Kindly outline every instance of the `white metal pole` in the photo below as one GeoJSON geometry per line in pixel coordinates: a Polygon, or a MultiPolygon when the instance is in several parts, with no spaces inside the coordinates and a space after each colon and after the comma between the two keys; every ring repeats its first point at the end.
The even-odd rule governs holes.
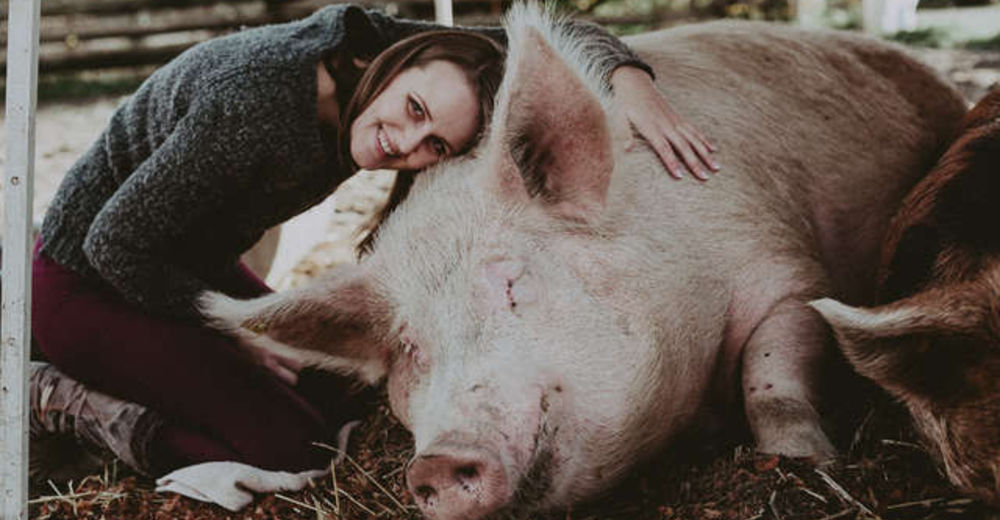
{"type": "Polygon", "coordinates": [[[793,13],[793,18],[795,22],[804,27],[812,29],[822,28],[825,26],[824,15],[826,8],[826,0],[792,0],[790,3],[793,13]]]}
{"type": "Polygon", "coordinates": [[[437,23],[448,26],[454,26],[453,15],[452,0],[434,0],[435,12],[435,16],[437,23]]]}
{"type": "Polygon", "coordinates": [[[6,116],[7,157],[3,183],[5,212],[2,264],[2,312],[0,330],[0,520],[27,520],[28,476],[28,376],[30,349],[30,262],[33,191],[36,90],[37,85],[40,0],[10,0],[8,16],[8,43],[6,81],[6,116]]]}
{"type": "Polygon", "coordinates": [[[863,31],[869,34],[877,36],[883,34],[883,26],[885,25],[886,5],[889,0],[864,0],[861,2],[862,12],[862,27],[863,31]]]}

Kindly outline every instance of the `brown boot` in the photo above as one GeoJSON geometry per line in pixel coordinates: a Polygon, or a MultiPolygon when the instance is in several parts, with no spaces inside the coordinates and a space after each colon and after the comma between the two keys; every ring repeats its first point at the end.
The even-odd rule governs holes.
{"type": "Polygon", "coordinates": [[[77,473],[103,459],[118,458],[133,470],[146,475],[150,475],[149,444],[154,432],[163,423],[157,414],[140,405],[118,399],[90,389],[46,363],[32,362],[29,381],[30,429],[30,465],[33,476],[40,478],[66,477],[65,473],[77,473]],[[74,454],[72,447],[74,443],[78,449],[74,454]]]}

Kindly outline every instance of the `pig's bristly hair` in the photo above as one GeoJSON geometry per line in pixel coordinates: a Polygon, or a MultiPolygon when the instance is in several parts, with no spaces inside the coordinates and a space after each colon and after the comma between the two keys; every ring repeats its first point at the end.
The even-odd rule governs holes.
{"type": "Polygon", "coordinates": [[[601,76],[604,66],[588,52],[588,45],[594,45],[593,34],[554,12],[552,7],[530,2],[514,4],[502,20],[508,33],[508,50],[504,79],[498,92],[496,109],[485,135],[476,150],[466,155],[432,166],[418,176],[417,183],[409,197],[423,200],[422,209],[408,214],[407,219],[400,220],[398,211],[391,213],[377,232],[375,239],[382,258],[407,258],[407,273],[390,265],[378,275],[382,283],[395,288],[393,292],[408,292],[407,288],[422,285],[435,286],[443,281],[440,277],[449,270],[440,267],[453,264],[461,253],[456,253],[456,235],[474,242],[488,239],[482,226],[494,226],[498,221],[515,221],[525,226],[525,221],[518,216],[522,208],[500,203],[479,185],[478,174],[446,175],[451,171],[476,172],[484,169],[485,149],[498,145],[496,132],[503,132],[514,88],[518,84],[517,69],[526,52],[533,52],[528,32],[532,30],[545,41],[600,101],[605,110],[611,109],[611,96],[601,76]],[[422,246],[415,251],[408,241],[382,240],[387,236],[412,236],[413,232],[420,235],[422,246]],[[450,233],[427,233],[431,229],[449,229],[450,233]],[[469,203],[469,197],[476,198],[476,203],[469,203]]]}
{"type": "Polygon", "coordinates": [[[602,74],[606,65],[599,60],[594,59],[595,53],[587,48],[595,44],[594,34],[586,31],[582,25],[571,23],[567,15],[557,13],[557,6],[553,3],[547,3],[543,6],[536,1],[514,3],[504,16],[502,22],[508,36],[508,54],[506,59],[504,79],[497,95],[497,108],[494,112],[491,129],[495,129],[505,115],[511,90],[520,80],[517,76],[517,65],[522,61],[522,53],[529,48],[528,39],[529,30],[534,30],[543,38],[571,69],[576,72],[581,80],[595,95],[607,109],[611,101],[610,91],[602,74]]]}

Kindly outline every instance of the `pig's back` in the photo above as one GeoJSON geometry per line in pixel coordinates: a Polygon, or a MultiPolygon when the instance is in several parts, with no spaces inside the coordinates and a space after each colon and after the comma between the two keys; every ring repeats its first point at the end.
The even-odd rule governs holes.
{"type": "MultiPolygon", "coordinates": [[[[849,301],[866,300],[873,285],[879,247],[888,221],[911,186],[928,171],[966,109],[959,95],[930,69],[907,56],[898,47],[854,35],[830,32],[811,32],[770,23],[716,22],[645,34],[626,40],[656,71],[658,84],[674,107],[716,142],[723,171],[703,186],[694,182],[656,183],[662,189],[635,188],[651,199],[645,206],[667,207],[665,218],[693,228],[688,247],[697,246],[702,237],[725,241],[731,250],[732,269],[747,270],[747,259],[759,258],[763,262],[773,254],[815,256],[818,251],[833,283],[833,293],[849,301]]],[[[719,244],[704,244],[714,251],[719,244]]]]}

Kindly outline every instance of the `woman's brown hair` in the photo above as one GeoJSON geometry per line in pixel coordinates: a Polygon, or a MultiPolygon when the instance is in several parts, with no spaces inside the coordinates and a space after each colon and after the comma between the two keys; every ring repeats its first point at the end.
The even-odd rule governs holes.
{"type": "MultiPolygon", "coordinates": [[[[491,117],[494,106],[494,100],[502,79],[505,55],[503,47],[496,41],[477,33],[455,30],[440,30],[420,33],[402,40],[378,54],[364,70],[353,89],[353,93],[341,113],[339,148],[341,163],[353,173],[358,169],[350,155],[350,125],[363,112],[400,72],[411,67],[421,67],[433,61],[442,60],[450,62],[459,67],[475,90],[479,100],[479,127],[483,129],[491,117]]],[[[370,249],[375,232],[385,218],[406,197],[416,171],[399,171],[387,204],[373,216],[366,226],[367,234],[358,247],[359,254],[363,254],[370,249]]],[[[482,130],[463,149],[455,153],[460,154],[468,151],[478,142],[482,134],[482,130]]],[[[337,68],[354,66],[342,58],[337,68]]]]}

